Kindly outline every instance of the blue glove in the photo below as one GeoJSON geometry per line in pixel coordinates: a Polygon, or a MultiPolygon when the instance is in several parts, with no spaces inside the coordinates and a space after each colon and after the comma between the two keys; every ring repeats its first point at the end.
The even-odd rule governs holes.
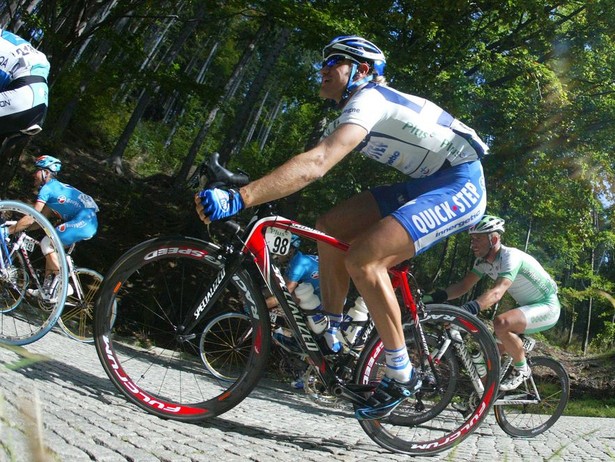
{"type": "Polygon", "coordinates": [[[212,221],[215,221],[235,215],[245,208],[245,206],[242,198],[238,191],[232,189],[226,190],[216,188],[212,189],[206,189],[200,192],[198,196],[199,197],[204,208],[205,215],[212,221]]]}
{"type": "Polygon", "coordinates": [[[474,315],[478,315],[478,314],[480,310],[480,306],[476,300],[473,300],[469,302],[460,306],[460,308],[465,310],[474,315]]]}

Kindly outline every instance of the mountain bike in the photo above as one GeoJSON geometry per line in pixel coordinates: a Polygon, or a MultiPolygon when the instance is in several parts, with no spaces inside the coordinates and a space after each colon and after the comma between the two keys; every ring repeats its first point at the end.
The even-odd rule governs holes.
{"type": "MultiPolygon", "coordinates": [[[[105,276],[95,312],[95,343],[98,356],[108,377],[127,399],[142,409],[157,416],[182,421],[199,421],[220,415],[240,403],[256,386],[267,367],[271,343],[270,318],[260,286],[263,282],[277,299],[302,350],[326,392],[356,409],[363,407],[385,372],[384,346],[375,330],[370,333],[361,352],[350,367],[339,366],[323,346],[322,339],[310,332],[303,313],[287,289],[280,270],[268,251],[282,240],[289,244],[292,233],[304,238],[325,243],[343,251],[348,250],[348,244],[291,220],[270,214],[268,205],[256,209],[253,219],[244,227],[230,220],[222,224],[225,232],[219,244],[182,236],[161,237],[138,244],[118,259],[105,276]],[[218,315],[231,312],[243,312],[248,315],[252,328],[245,359],[229,371],[231,380],[220,379],[203,366],[200,337],[208,323],[218,315]]],[[[422,381],[421,389],[387,417],[379,420],[359,420],[361,427],[372,440],[387,450],[414,455],[434,454],[449,449],[469,436],[486,417],[497,395],[500,366],[495,341],[487,327],[476,317],[458,308],[446,305],[432,305],[428,308],[422,303],[408,263],[390,269],[392,282],[401,300],[407,345],[414,365],[422,381]],[[451,347],[451,327],[460,332],[468,354],[479,351],[486,359],[486,375],[483,382],[469,356],[461,359],[451,347]],[[476,385],[478,399],[471,401],[456,381],[460,376],[476,385]],[[462,414],[453,407],[460,402],[471,402],[467,412],[462,414]]],[[[247,176],[230,172],[219,165],[215,154],[205,166],[210,185],[238,186],[247,183],[247,176]]]]}
{"type": "Polygon", "coordinates": [[[59,281],[56,291],[57,298],[51,302],[45,301],[37,297],[28,296],[28,288],[41,290],[45,274],[45,258],[40,249],[40,240],[45,236],[49,237],[58,254],[60,263],[66,261],[64,249],[54,227],[46,217],[28,205],[15,201],[0,201],[0,224],[1,229],[0,256],[0,342],[16,345],[23,345],[36,341],[52,329],[61,314],[66,297],[68,284],[67,264],[60,264],[59,281]],[[23,216],[29,216],[34,220],[27,233],[22,232],[6,236],[6,230],[9,225],[18,222],[23,216]]]}

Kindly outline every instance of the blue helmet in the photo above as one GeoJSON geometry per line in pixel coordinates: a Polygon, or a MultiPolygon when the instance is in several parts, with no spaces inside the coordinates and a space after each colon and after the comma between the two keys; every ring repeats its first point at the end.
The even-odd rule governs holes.
{"type": "Polygon", "coordinates": [[[301,240],[298,235],[292,234],[291,237],[291,246],[295,248],[297,251],[301,245],[301,240]]]}
{"type": "Polygon", "coordinates": [[[381,76],[384,75],[384,71],[386,64],[386,60],[382,51],[373,43],[359,36],[338,36],[332,40],[329,44],[324,47],[323,52],[323,59],[325,60],[334,55],[341,55],[355,62],[360,63],[367,62],[371,64],[374,74],[381,76]]]}
{"type": "Polygon", "coordinates": [[[45,169],[50,171],[54,173],[58,173],[61,168],[61,161],[53,156],[47,155],[42,155],[35,160],[35,166],[39,169],[45,169]]]}

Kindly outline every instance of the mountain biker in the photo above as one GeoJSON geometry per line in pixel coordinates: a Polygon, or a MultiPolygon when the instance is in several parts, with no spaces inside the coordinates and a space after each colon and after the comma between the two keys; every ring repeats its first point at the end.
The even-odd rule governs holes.
{"type": "Polygon", "coordinates": [[[373,160],[392,166],[407,176],[404,182],[373,188],[344,201],[319,218],[316,225],[318,229],[350,244],[347,254],[319,242],[321,291],[324,310],[331,314],[329,329],[324,333],[332,352],[341,349],[336,334],[342,319],[343,307],[351,279],[366,303],[385,347],[386,373],[365,407],[355,413],[358,419],[376,419],[384,417],[420,387],[420,382],[409,360],[401,320],[401,313],[387,269],[422,252],[450,235],[463,230],[478,221],[485,211],[486,195],[480,158],[489,150],[474,131],[428,100],[400,92],[387,86],[384,78],[385,56],[376,45],[359,36],[340,36],[332,40],[323,50],[320,96],[335,101],[343,113],[328,126],[319,143],[313,148],[295,156],[265,176],[237,190],[208,189],[195,195],[197,214],[206,223],[233,215],[245,208],[282,198],[302,189],[324,175],[355,149],[373,160]]]}
{"type": "Polygon", "coordinates": [[[50,65],[45,55],[33,47],[29,42],[14,34],[0,28],[0,136],[28,129],[33,130],[39,130],[45,118],[48,104],[48,92],[47,79],[50,69],[50,65]]]}
{"type": "MultiPolygon", "coordinates": [[[[54,215],[58,216],[63,222],[55,227],[61,243],[66,247],[76,242],[91,238],[96,234],[98,225],[97,217],[98,207],[94,200],[88,195],[67,184],[58,181],[56,177],[61,168],[61,160],[49,155],[43,155],[35,159],[34,185],[38,190],[37,198],[33,207],[47,217],[54,215]]],[[[46,266],[44,283],[41,292],[37,289],[28,289],[30,295],[37,296],[49,303],[55,303],[56,289],[58,282],[57,276],[60,269],[58,256],[49,237],[45,236],[40,242],[41,250],[46,260],[46,266]]],[[[10,234],[23,231],[33,224],[34,220],[29,216],[24,216],[16,223],[7,229],[10,234]]],[[[70,296],[72,288],[69,283],[68,290],[70,296]]]]}
{"type": "Polygon", "coordinates": [[[481,310],[498,303],[507,291],[520,306],[499,315],[494,320],[494,329],[501,350],[510,354],[514,361],[513,373],[501,382],[500,389],[506,391],[515,389],[526,379],[530,377],[531,371],[526,361],[522,341],[517,334],[541,332],[554,326],[560,317],[560,305],[557,295],[557,285],[538,262],[533,257],[518,249],[501,245],[501,235],[504,231],[504,219],[486,214],[478,223],[469,229],[471,237],[471,247],[476,259],[473,267],[460,282],[451,285],[445,289],[438,289],[430,296],[436,304],[465,295],[485,274],[495,281],[494,286],[475,299],[461,306],[475,315],[481,310]]]}

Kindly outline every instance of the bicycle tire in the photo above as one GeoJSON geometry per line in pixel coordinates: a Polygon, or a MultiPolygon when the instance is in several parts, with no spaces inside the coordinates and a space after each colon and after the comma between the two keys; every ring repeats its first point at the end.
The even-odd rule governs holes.
{"type": "MultiPolygon", "coordinates": [[[[56,300],[51,303],[44,302],[39,297],[26,295],[14,309],[6,313],[0,313],[0,342],[15,345],[25,345],[33,342],[41,338],[54,327],[62,311],[66,297],[68,283],[67,278],[68,274],[65,253],[64,249],[55,229],[45,216],[26,204],[16,201],[0,201],[0,217],[6,221],[17,221],[27,215],[32,217],[39,229],[28,229],[28,236],[36,235],[39,242],[45,236],[49,237],[57,253],[60,266],[59,281],[56,291],[56,300]]],[[[45,259],[40,251],[40,247],[36,246],[30,254],[29,258],[37,274],[31,275],[28,279],[30,289],[40,289],[40,285],[32,286],[39,278],[43,277],[45,269],[45,259]]]]}
{"type": "Polygon", "coordinates": [[[241,313],[232,312],[223,314],[214,318],[208,323],[200,337],[199,348],[201,357],[205,366],[215,377],[225,381],[234,381],[239,378],[237,372],[245,369],[248,360],[251,347],[251,336],[253,332],[252,323],[248,315],[241,313]]]}
{"type": "Polygon", "coordinates": [[[527,359],[532,371],[532,378],[541,401],[534,404],[497,404],[500,401],[517,397],[521,400],[536,398],[531,380],[526,381],[518,388],[509,392],[495,403],[494,410],[497,423],[508,435],[515,437],[534,437],[544,432],[553,426],[562,415],[567,404],[570,394],[570,382],[568,374],[562,364],[551,358],[542,356],[528,357],[527,359]]]}
{"type": "Polygon", "coordinates": [[[186,315],[204,302],[226,262],[218,246],[197,239],[185,237],[163,237],[141,243],[124,254],[106,274],[95,311],[95,346],[102,365],[110,379],[129,401],[151,414],[180,421],[199,421],[217,416],[239,404],[254,388],[266,369],[270,347],[270,327],[268,311],[263,297],[245,269],[238,270],[223,291],[204,321],[195,327],[193,336],[178,336],[178,327],[186,315]],[[205,368],[201,359],[198,334],[210,320],[222,313],[232,311],[242,311],[247,307],[254,331],[248,360],[245,368],[234,382],[219,380],[205,368]]]}
{"type": "MultiPolygon", "coordinates": [[[[360,425],[370,438],[380,446],[391,451],[412,455],[433,455],[449,449],[458,444],[475,431],[488,414],[496,398],[499,384],[499,356],[493,336],[487,327],[476,317],[456,307],[438,304],[428,306],[426,315],[421,321],[421,326],[426,333],[444,341],[447,337],[446,330],[452,326],[464,333],[466,344],[472,344],[481,351],[486,359],[487,374],[484,379],[484,392],[475,400],[466,399],[468,408],[462,412],[454,407],[460,395],[468,394],[461,385],[463,377],[469,373],[462,361],[457,361],[459,368],[451,380],[455,380],[453,397],[446,396],[432,406],[434,410],[425,420],[425,410],[420,402],[420,393],[398,406],[392,414],[380,420],[359,420],[360,425]]],[[[357,365],[355,380],[360,385],[375,385],[383,378],[385,368],[384,347],[378,335],[374,335],[360,356],[357,365]]],[[[412,339],[407,339],[412,348],[418,348],[412,339]]],[[[445,385],[444,390],[449,392],[450,388],[445,385]]],[[[424,373],[417,369],[424,380],[424,373]]],[[[410,357],[414,353],[409,351],[410,357]]]]}
{"type": "Polygon", "coordinates": [[[14,252],[10,259],[5,256],[5,263],[4,267],[0,269],[0,313],[5,314],[15,309],[21,303],[25,296],[29,279],[25,261],[21,252],[14,252]]]}
{"type": "Polygon", "coordinates": [[[70,283],[74,285],[73,276],[77,279],[78,288],[74,286],[72,294],[67,296],[64,308],[58,320],[58,325],[67,336],[75,340],[85,343],[94,343],[94,312],[95,302],[103,281],[103,276],[95,270],[84,268],[75,268],[70,278],[70,283]],[[79,295],[80,290],[82,294],[82,299],[79,295]]]}

